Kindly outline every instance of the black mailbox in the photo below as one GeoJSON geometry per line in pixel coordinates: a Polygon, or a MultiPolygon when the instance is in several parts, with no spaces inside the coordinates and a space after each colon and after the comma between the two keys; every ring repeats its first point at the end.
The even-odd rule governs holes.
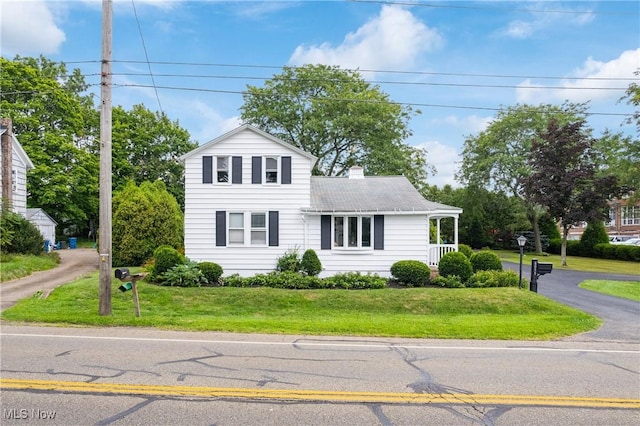
{"type": "Polygon", "coordinates": [[[537,268],[537,274],[540,275],[551,273],[552,271],[553,264],[551,263],[538,263],[537,268]]]}
{"type": "Polygon", "coordinates": [[[115,277],[121,280],[125,280],[126,279],[130,276],[129,269],[127,268],[120,268],[115,270],[115,277]]]}

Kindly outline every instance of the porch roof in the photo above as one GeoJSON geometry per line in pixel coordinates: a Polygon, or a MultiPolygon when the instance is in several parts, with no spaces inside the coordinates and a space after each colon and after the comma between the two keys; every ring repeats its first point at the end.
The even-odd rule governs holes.
{"type": "Polygon", "coordinates": [[[310,213],[341,212],[368,212],[372,213],[379,212],[405,214],[409,213],[418,214],[438,213],[454,215],[462,214],[462,209],[426,200],[404,176],[369,176],[359,178],[337,177],[311,177],[311,206],[303,211],[310,213]]]}

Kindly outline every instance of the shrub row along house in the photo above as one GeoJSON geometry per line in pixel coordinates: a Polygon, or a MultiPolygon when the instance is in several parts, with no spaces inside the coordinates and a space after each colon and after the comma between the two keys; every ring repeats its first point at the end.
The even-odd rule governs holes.
{"type": "Polygon", "coordinates": [[[322,275],[353,271],[388,276],[391,265],[398,260],[419,260],[435,267],[443,253],[457,250],[459,208],[428,201],[403,176],[365,177],[361,167],[352,167],[348,177],[327,177],[311,176],[316,157],[251,125],[243,125],[182,156],[185,167],[185,254],[190,260],[216,262],[224,268],[225,274],[237,273],[246,276],[274,270],[278,258],[292,250],[315,250],[324,268],[322,275]],[[439,244],[441,219],[454,220],[454,242],[439,244]],[[432,220],[438,229],[436,241],[429,241],[429,229],[432,220]]]}

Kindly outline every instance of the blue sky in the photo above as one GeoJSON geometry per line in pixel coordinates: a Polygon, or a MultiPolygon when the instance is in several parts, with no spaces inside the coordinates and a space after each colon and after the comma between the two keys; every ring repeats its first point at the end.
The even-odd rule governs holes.
{"type": "MultiPolygon", "coordinates": [[[[631,133],[634,128],[621,126],[624,116],[610,114],[630,114],[631,108],[618,101],[630,83],[640,81],[633,73],[640,67],[640,2],[587,1],[539,2],[383,1],[241,1],[115,0],[113,8],[113,103],[128,108],[139,103],[154,111],[162,111],[189,131],[193,139],[203,144],[238,125],[242,94],[248,85],[260,86],[284,67],[317,62],[362,70],[365,79],[377,84],[394,101],[408,104],[422,111],[409,122],[413,135],[406,143],[427,148],[429,161],[439,171],[428,180],[433,185],[453,184],[465,136],[483,131],[501,106],[590,101],[589,123],[598,136],[605,128],[631,133]]],[[[81,69],[98,94],[101,50],[101,0],[0,0],[2,57],[43,55],[81,69]]]]}

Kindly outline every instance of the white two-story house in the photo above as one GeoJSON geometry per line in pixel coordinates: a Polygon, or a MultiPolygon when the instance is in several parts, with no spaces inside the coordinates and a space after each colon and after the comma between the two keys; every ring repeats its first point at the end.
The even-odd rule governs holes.
{"type": "Polygon", "coordinates": [[[185,167],[185,255],[191,260],[216,262],[222,266],[226,275],[236,273],[246,276],[274,270],[278,259],[288,251],[296,250],[301,254],[307,249],[315,250],[323,266],[323,276],[352,271],[389,276],[391,265],[399,260],[420,260],[435,267],[444,252],[457,250],[457,225],[462,209],[428,201],[423,198],[404,176],[365,177],[359,167],[352,168],[348,177],[318,177],[310,175],[317,158],[251,125],[243,125],[203,145],[181,157],[185,167]],[[432,219],[439,230],[442,218],[453,218],[455,240],[448,245],[429,241],[429,227],[432,219]]]}

